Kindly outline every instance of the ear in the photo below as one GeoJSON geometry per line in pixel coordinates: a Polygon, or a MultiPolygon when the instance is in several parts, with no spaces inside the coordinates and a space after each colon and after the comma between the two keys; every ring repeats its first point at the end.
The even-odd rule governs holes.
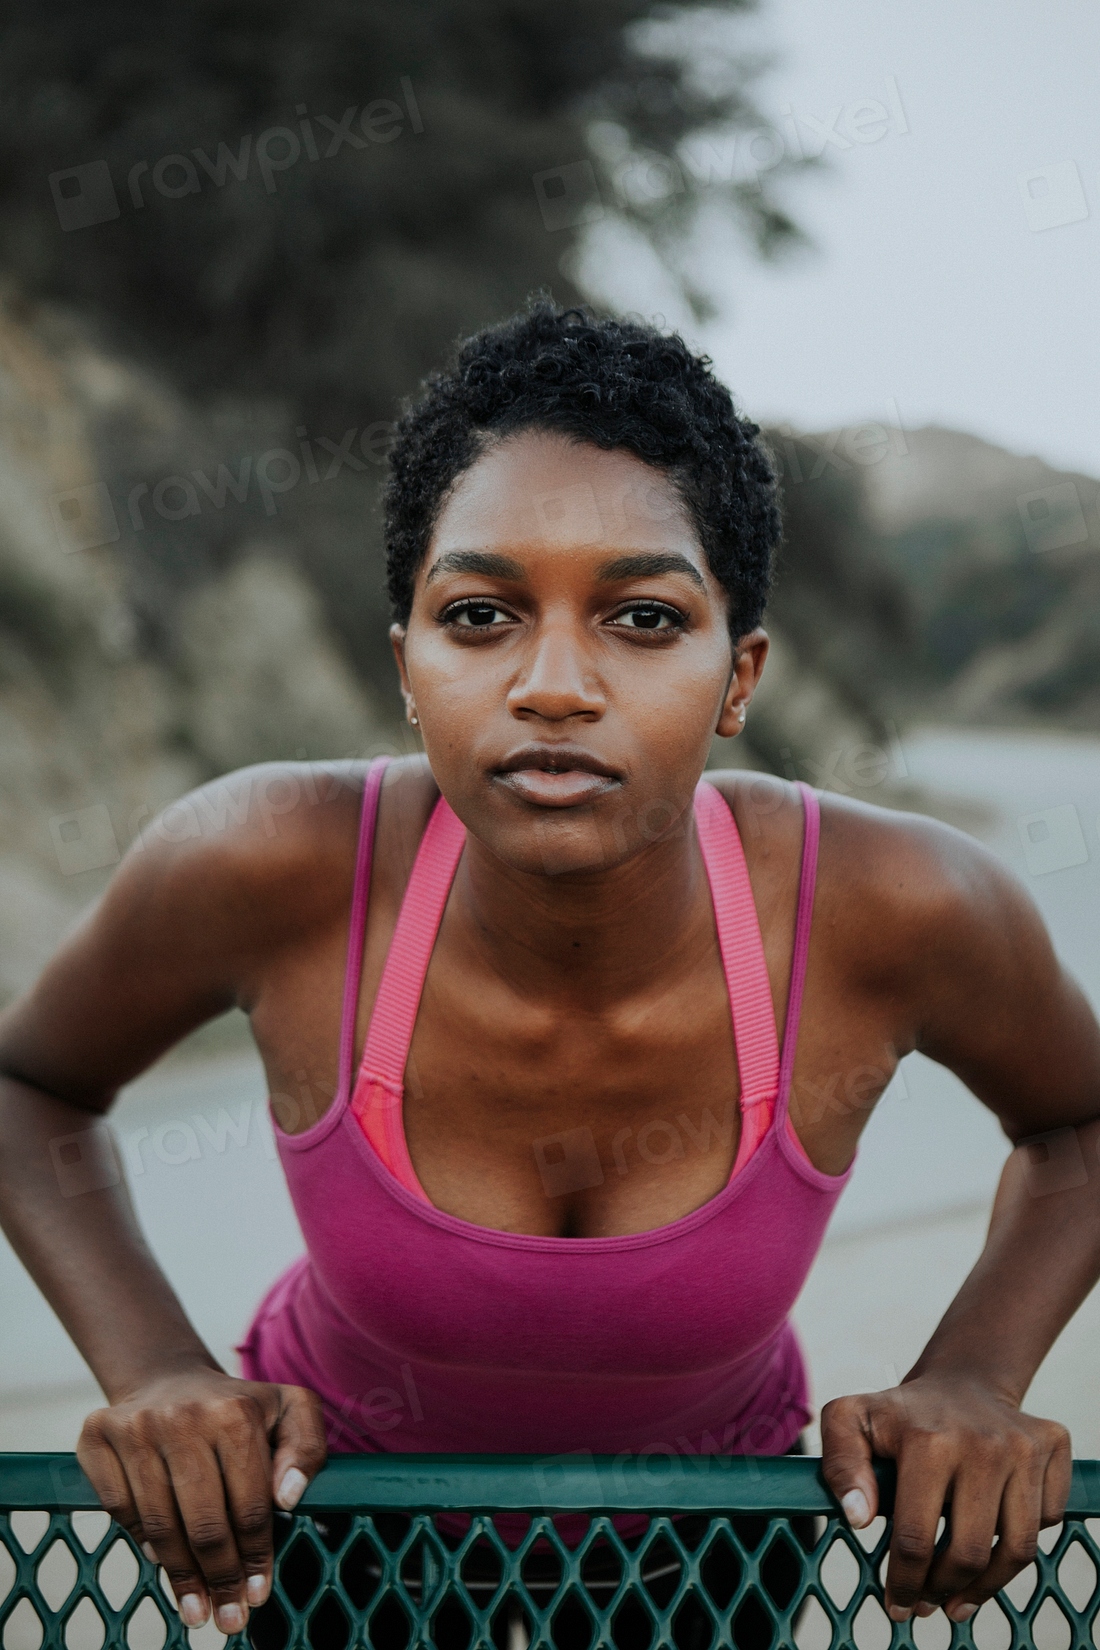
{"type": "Polygon", "coordinates": [[[736,736],[743,730],[748,708],[763,670],[769,646],[769,639],[763,628],[757,628],[740,639],[735,648],[733,668],[715,730],[720,737],[728,738],[736,736]]]}
{"type": "Polygon", "coordinates": [[[405,702],[406,718],[416,726],[415,702],[407,672],[405,657],[406,630],[404,626],[396,623],[390,626],[389,636],[399,675],[402,695],[405,702]]]}

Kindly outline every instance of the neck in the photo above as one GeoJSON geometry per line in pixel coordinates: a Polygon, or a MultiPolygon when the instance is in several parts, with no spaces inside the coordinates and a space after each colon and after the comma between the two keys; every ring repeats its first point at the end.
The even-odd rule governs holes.
{"type": "Polygon", "coordinates": [[[677,966],[714,945],[712,907],[704,864],[693,820],[690,829],[649,845],[631,859],[608,870],[550,876],[527,873],[504,864],[471,836],[457,876],[458,914],[465,920],[468,940],[492,968],[524,994],[573,999],[585,1010],[644,992],[677,966]]]}

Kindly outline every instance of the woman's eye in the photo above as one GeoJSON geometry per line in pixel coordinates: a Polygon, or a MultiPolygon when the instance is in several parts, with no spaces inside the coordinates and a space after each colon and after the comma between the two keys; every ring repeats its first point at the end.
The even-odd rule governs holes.
{"type": "Polygon", "coordinates": [[[444,615],[445,622],[465,628],[489,628],[502,621],[507,622],[509,616],[490,602],[467,602],[451,608],[444,615]]]}
{"type": "Polygon", "coordinates": [[[623,611],[616,615],[610,622],[628,628],[649,631],[660,631],[681,628],[683,624],[683,616],[674,609],[650,604],[642,604],[623,611]]]}

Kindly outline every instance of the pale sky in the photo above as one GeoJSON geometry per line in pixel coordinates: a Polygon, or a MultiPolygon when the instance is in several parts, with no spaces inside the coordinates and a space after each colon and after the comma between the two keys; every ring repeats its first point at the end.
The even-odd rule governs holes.
{"type": "MultiPolygon", "coordinates": [[[[1090,0],[766,0],[751,33],[783,56],[759,88],[765,113],[809,152],[824,145],[830,172],[800,184],[790,200],[819,250],[782,267],[756,265],[721,230],[711,233],[701,266],[721,312],[719,321],[693,334],[709,348],[722,375],[751,415],[812,430],[896,415],[909,427],[932,422],[971,431],[1022,453],[1036,453],[1057,465],[1100,475],[1100,8],[1090,0]]],[[[619,257],[601,282],[625,306],[682,320],[666,286],[640,259],[619,257]]]]}

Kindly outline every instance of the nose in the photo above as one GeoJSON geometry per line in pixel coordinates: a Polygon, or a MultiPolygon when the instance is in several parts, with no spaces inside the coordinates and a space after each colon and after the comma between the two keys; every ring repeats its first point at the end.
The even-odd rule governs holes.
{"type": "Polygon", "coordinates": [[[537,628],[519,674],[508,692],[507,701],[509,712],[519,719],[538,718],[553,722],[576,718],[599,720],[606,708],[605,693],[581,639],[570,624],[562,623],[545,623],[537,628]]]}

